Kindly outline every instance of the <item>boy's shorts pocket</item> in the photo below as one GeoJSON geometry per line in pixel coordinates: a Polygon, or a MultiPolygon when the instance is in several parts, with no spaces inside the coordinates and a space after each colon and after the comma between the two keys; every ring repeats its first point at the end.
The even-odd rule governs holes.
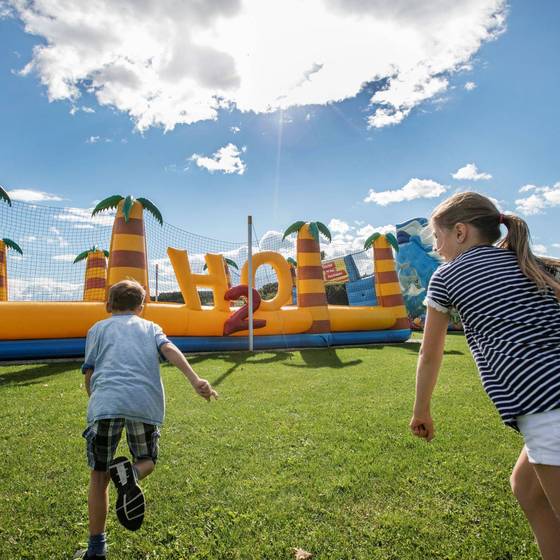
{"type": "Polygon", "coordinates": [[[146,459],[150,459],[156,464],[159,451],[159,444],[160,432],[159,427],[156,425],[126,420],[127,440],[130,451],[135,460],[146,459]]]}

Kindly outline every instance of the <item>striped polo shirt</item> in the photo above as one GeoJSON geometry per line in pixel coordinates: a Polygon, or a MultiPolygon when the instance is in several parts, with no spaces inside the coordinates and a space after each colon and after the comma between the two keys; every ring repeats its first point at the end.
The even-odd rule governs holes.
{"type": "Polygon", "coordinates": [[[505,424],[517,429],[516,416],[542,412],[560,408],[560,304],[553,291],[539,292],[535,284],[521,272],[515,252],[488,245],[473,247],[437,269],[431,278],[425,303],[440,311],[447,312],[454,306],[461,318],[469,347],[479,370],[484,388],[497,409],[505,424]]]}

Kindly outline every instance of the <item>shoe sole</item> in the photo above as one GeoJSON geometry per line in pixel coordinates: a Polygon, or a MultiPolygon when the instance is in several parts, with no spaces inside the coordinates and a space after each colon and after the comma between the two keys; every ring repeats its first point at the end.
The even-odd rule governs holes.
{"type": "Polygon", "coordinates": [[[145,500],[144,495],[141,489],[137,484],[135,479],[131,462],[125,457],[120,457],[115,459],[109,468],[109,473],[118,493],[116,505],[116,512],[119,522],[128,530],[135,531],[139,529],[143,522],[145,511],[145,500]]]}

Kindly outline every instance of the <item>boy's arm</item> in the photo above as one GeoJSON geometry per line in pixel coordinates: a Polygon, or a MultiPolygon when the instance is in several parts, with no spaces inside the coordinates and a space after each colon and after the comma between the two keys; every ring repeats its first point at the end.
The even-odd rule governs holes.
{"type": "Polygon", "coordinates": [[[85,387],[88,397],[91,396],[91,387],[90,385],[91,381],[91,377],[93,373],[93,369],[86,369],[84,372],[84,379],[85,387]]]}
{"type": "Polygon", "coordinates": [[[213,389],[209,382],[204,379],[201,379],[192,368],[185,357],[175,345],[170,342],[168,342],[161,345],[159,349],[160,353],[164,356],[166,360],[179,369],[189,381],[197,393],[209,401],[212,397],[217,398],[218,396],[217,392],[213,389]]]}
{"type": "Polygon", "coordinates": [[[414,434],[429,441],[434,437],[434,430],[430,407],[431,397],[436,384],[443,357],[445,338],[450,316],[428,305],[422,344],[418,359],[416,379],[416,396],[413,413],[413,417],[410,423],[410,428],[414,434]]]}
{"type": "Polygon", "coordinates": [[[84,361],[81,367],[82,374],[84,375],[84,381],[87,394],[91,397],[91,377],[94,371],[97,353],[97,342],[96,331],[93,326],[88,332],[86,341],[84,361]]]}

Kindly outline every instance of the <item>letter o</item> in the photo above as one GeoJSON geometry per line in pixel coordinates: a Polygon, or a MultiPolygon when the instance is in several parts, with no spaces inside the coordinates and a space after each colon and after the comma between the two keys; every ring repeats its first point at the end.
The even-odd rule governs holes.
{"type": "MultiPolygon", "coordinates": [[[[263,251],[253,255],[252,259],[253,269],[253,284],[255,278],[256,272],[259,266],[266,264],[270,265],[275,271],[278,281],[278,291],[275,297],[270,300],[261,300],[260,311],[275,311],[292,301],[292,282],[289,264],[281,254],[271,251],[263,251]]],[[[248,262],[246,262],[242,268],[240,284],[248,284],[248,262]]]]}

